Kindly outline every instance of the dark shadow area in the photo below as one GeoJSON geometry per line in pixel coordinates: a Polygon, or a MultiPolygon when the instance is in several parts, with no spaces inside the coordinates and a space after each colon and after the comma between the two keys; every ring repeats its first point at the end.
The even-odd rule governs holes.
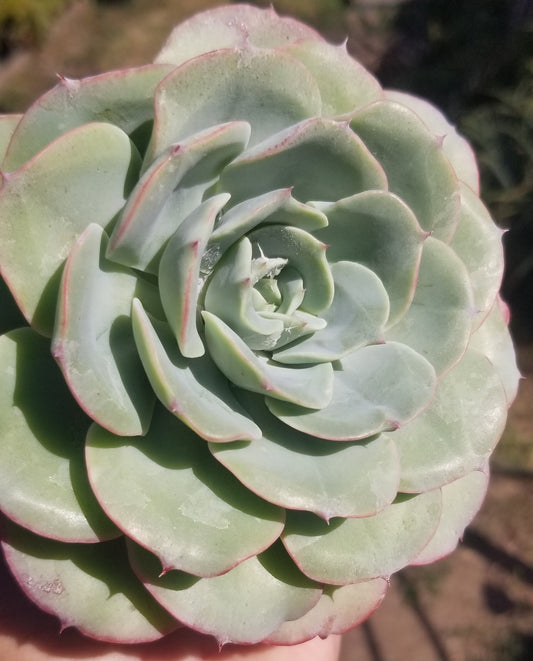
{"type": "Polygon", "coordinates": [[[533,567],[524,562],[518,557],[511,554],[496,545],[483,535],[469,527],[465,532],[463,539],[463,545],[479,553],[492,562],[495,563],[525,583],[529,583],[533,584],[533,567]]]}

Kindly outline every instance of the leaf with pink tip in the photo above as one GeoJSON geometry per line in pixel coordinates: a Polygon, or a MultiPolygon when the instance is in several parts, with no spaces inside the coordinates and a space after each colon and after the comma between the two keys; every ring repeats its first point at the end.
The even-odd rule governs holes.
{"type": "Polygon", "coordinates": [[[397,102],[413,110],[424,122],[434,135],[443,140],[442,148],[444,155],[448,158],[458,178],[465,183],[479,195],[479,174],[475,154],[468,141],[458,133],[454,125],[450,123],[440,110],[426,100],[404,92],[386,89],[384,93],[386,99],[397,102]]]}
{"type": "Polygon", "coordinates": [[[487,459],[503,432],[507,413],[508,403],[499,375],[487,358],[473,349],[469,349],[458,364],[440,379],[434,399],[429,408],[408,425],[395,431],[392,436],[398,448],[402,470],[400,489],[407,492],[417,492],[437,488],[484,466],[487,459]]]}
{"type": "Polygon", "coordinates": [[[378,607],[384,599],[388,584],[387,580],[380,578],[341,586],[325,586],[321,597],[316,605],[302,617],[295,620],[285,622],[263,642],[268,644],[281,645],[292,645],[299,644],[318,636],[323,639],[331,635],[340,635],[356,627],[369,617],[378,607]]]}
{"type": "Polygon", "coordinates": [[[86,455],[89,478],[96,496],[110,518],[132,539],[155,554],[160,560],[160,571],[178,569],[199,576],[213,576],[226,572],[243,560],[264,550],[277,540],[284,526],[284,511],[253,494],[212,458],[204,440],[163,408],[157,407],[149,432],[142,438],[119,438],[94,424],[88,432],[86,455]]]}
{"type": "Polygon", "coordinates": [[[481,506],[486,494],[489,478],[488,468],[484,471],[474,471],[442,487],[442,511],[437,530],[429,542],[411,564],[420,565],[436,561],[454,551],[466,528],[474,518],[481,506]]]}
{"type": "Polygon", "coordinates": [[[370,189],[386,190],[387,178],[380,163],[373,156],[358,136],[354,134],[346,123],[318,117],[314,117],[269,135],[262,143],[248,149],[223,171],[220,184],[223,190],[230,192],[234,203],[262,194],[270,190],[289,186],[293,187],[292,193],[297,200],[304,203],[312,200],[333,201],[370,189]]]}
{"type": "Polygon", "coordinates": [[[315,30],[292,18],[278,16],[273,7],[262,9],[245,4],[218,7],[198,13],[183,22],[174,29],[156,58],[156,62],[169,62],[176,66],[208,51],[253,45],[262,48],[278,48],[292,42],[304,40],[315,40],[320,42],[323,38],[315,30]]]}
{"type": "Polygon", "coordinates": [[[4,514],[35,533],[67,542],[93,542],[116,536],[119,532],[102,510],[91,491],[87,477],[83,452],[85,437],[90,421],[76,404],[68,391],[59,369],[50,354],[48,341],[27,326],[0,337],[0,359],[3,367],[0,376],[0,507],[4,514]]]}
{"type": "Polygon", "coordinates": [[[471,282],[465,266],[450,246],[430,236],[424,243],[416,290],[411,305],[400,320],[386,331],[384,339],[401,342],[413,348],[431,363],[439,376],[443,374],[459,361],[468,346],[475,312],[471,282]]]}
{"type": "Polygon", "coordinates": [[[5,537],[2,545],[8,565],[27,596],[43,610],[59,618],[62,630],[68,627],[75,627],[92,638],[114,643],[138,643],[156,640],[177,628],[179,624],[157,603],[143,587],[130,569],[122,538],[97,544],[67,544],[37,536],[11,523],[5,522],[5,537]]]}
{"type": "Polygon", "coordinates": [[[85,124],[96,122],[106,122],[119,128],[130,136],[135,141],[137,137],[135,132],[153,119],[153,96],[156,85],[173,69],[167,65],[148,65],[143,67],[117,70],[78,80],[60,77],[60,82],[35,102],[24,115],[15,133],[2,167],[7,171],[17,169],[61,135],[85,124]]]}
{"type": "Polygon", "coordinates": [[[110,124],[93,123],[75,129],[57,139],[20,169],[6,176],[0,192],[0,261],[3,275],[24,315],[40,333],[52,335],[58,286],[63,263],[78,237],[91,222],[106,227],[123,206],[138,165],[138,154],[126,134],[110,124]]]}
{"type": "Polygon", "coordinates": [[[441,514],[441,493],[439,489],[410,497],[401,495],[390,506],[370,517],[331,520],[329,524],[310,514],[302,512],[288,512],[285,530],[282,536],[282,541],[296,564],[304,574],[315,580],[333,584],[353,583],[379,577],[387,578],[410,563],[421,552],[436,530],[441,514]]]}
{"type": "Polygon", "coordinates": [[[302,120],[320,114],[321,103],[319,90],[309,71],[294,58],[275,50],[265,50],[247,47],[243,49],[215,50],[196,57],[179,66],[160,83],[155,94],[155,122],[151,146],[148,153],[148,162],[158,157],[171,145],[208,127],[232,121],[245,121],[251,125],[250,145],[254,145],[266,138],[302,120]]]}
{"type": "Polygon", "coordinates": [[[260,437],[260,429],[233,396],[227,380],[218,370],[208,354],[191,360],[183,358],[179,351],[174,337],[166,323],[150,318],[139,301],[135,299],[132,310],[133,331],[139,354],[153,389],[159,399],[174,415],[182,420],[201,437],[214,442],[226,442],[236,440],[252,440],[260,437]]]}
{"type": "Polygon", "coordinates": [[[383,98],[383,90],[375,77],[349,54],[345,44],[338,46],[333,45],[325,41],[313,40],[304,40],[290,45],[284,50],[297,59],[309,69],[318,85],[322,100],[321,116],[330,117],[351,112],[358,108],[383,98]]]}
{"type": "Polygon", "coordinates": [[[172,145],[152,164],[137,183],[111,235],[108,250],[108,258],[132,267],[157,273],[157,261],[166,242],[184,220],[202,201],[204,194],[225,164],[237,156],[245,147],[249,137],[250,126],[244,122],[232,122],[203,130],[188,139],[172,145]]]}
{"type": "Polygon", "coordinates": [[[333,377],[333,370],[330,363],[301,367],[283,367],[261,355],[254,353],[238,335],[216,315],[203,311],[204,326],[206,343],[212,359],[224,375],[234,384],[246,390],[256,392],[311,408],[319,408],[327,405],[330,400],[333,377]]]}
{"type": "Polygon", "coordinates": [[[414,212],[422,228],[443,241],[450,240],[459,219],[460,207],[458,184],[454,171],[442,150],[441,144],[416,114],[404,105],[391,101],[379,101],[354,112],[350,122],[352,128],[383,167],[388,178],[389,190],[399,196],[414,212]]]}
{"type": "Polygon", "coordinates": [[[174,570],[161,576],[159,563],[156,558],[141,548],[130,543],[128,547],[132,566],[150,592],[165,609],[190,628],[214,636],[221,646],[227,643],[254,644],[264,640],[286,620],[293,620],[302,616],[314,606],[320,597],[322,589],[298,571],[280,544],[275,545],[261,554],[247,559],[223,575],[207,578],[199,578],[174,570]]]}
{"type": "Polygon", "coordinates": [[[271,415],[260,397],[243,392],[239,398],[261,428],[263,436],[249,444],[210,444],[211,451],[219,462],[235,475],[243,484],[266,500],[286,508],[309,511],[326,520],[336,517],[359,517],[373,514],[389,505],[396,496],[399,477],[399,466],[394,442],[384,437],[373,438],[364,443],[333,443],[292,430],[271,415]]]}
{"type": "Polygon", "coordinates": [[[339,441],[362,439],[409,423],[428,406],[435,392],[436,382],[435,370],[425,358],[406,345],[394,342],[389,342],[382,344],[365,346],[344,357],[333,370],[333,391],[330,403],[319,410],[307,410],[291,402],[279,401],[268,397],[266,401],[271,412],[283,422],[293,428],[313,436],[339,441]]]}
{"type": "Polygon", "coordinates": [[[148,427],[155,399],[137,353],[132,331],[130,315],[132,300],[138,293],[140,284],[134,272],[109,262],[104,258],[108,238],[98,225],[90,225],[73,248],[66,263],[61,284],[52,348],[53,354],[61,367],[72,393],[81,406],[92,418],[111,431],[120,435],[134,435],[144,433],[148,427]]]}

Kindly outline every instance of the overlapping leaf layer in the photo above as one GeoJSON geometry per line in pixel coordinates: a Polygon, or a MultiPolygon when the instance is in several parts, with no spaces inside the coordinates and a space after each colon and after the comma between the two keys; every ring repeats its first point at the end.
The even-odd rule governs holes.
{"type": "Polygon", "coordinates": [[[519,378],[498,292],[502,271],[501,234],[479,199],[476,163],[469,147],[434,107],[406,95],[387,91],[346,52],[295,21],[243,4],[199,14],[175,29],[154,64],[77,81],[63,79],[22,116],[1,117],[0,251],[2,318],[0,345],[0,507],[5,515],[4,552],[16,579],[35,602],[92,637],[120,642],[151,641],[184,624],[225,642],[291,644],[354,627],[376,608],[384,596],[389,576],[408,564],[428,562],[451,551],[482,500],[488,477],[488,459],[501,433],[519,378]]]}

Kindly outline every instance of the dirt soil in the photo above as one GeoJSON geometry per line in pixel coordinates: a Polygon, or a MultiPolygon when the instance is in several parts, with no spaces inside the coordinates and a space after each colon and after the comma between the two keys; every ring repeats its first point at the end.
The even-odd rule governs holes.
{"type": "MultiPolygon", "coordinates": [[[[507,430],[493,461],[493,475],[485,505],[466,533],[463,542],[454,554],[428,567],[411,568],[393,577],[388,595],[380,608],[366,623],[344,637],[341,661],[525,661],[533,658],[533,380],[533,348],[521,347],[519,351],[521,369],[526,378],[521,383],[518,397],[511,410],[507,430]]],[[[0,111],[21,113],[37,95],[55,83],[56,73],[71,77],[81,77],[113,68],[147,63],[155,55],[173,25],[195,11],[221,4],[215,0],[136,0],[102,3],[89,0],[75,0],[67,12],[56,21],[43,44],[35,50],[16,52],[0,63],[0,111]]],[[[366,28],[352,18],[346,24],[347,31],[358,38],[351,41],[353,52],[362,49],[360,36],[366,28]]],[[[378,62],[384,40],[367,40],[366,65],[378,62]]]]}

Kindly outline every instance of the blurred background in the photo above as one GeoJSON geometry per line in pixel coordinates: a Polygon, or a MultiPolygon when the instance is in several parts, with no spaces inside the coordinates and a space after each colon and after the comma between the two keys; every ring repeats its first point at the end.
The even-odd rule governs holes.
{"type": "MultiPolygon", "coordinates": [[[[501,291],[511,310],[511,329],[523,378],[505,433],[492,461],[493,475],[486,502],[455,553],[433,565],[405,570],[392,578],[388,597],[378,611],[363,625],[344,636],[342,661],[530,661],[533,657],[533,121],[533,0],[276,0],[252,3],[263,7],[273,3],[278,13],[292,15],[310,24],[337,44],[348,38],[348,50],[377,76],[384,86],[405,90],[434,101],[474,146],[480,164],[483,199],[505,232],[506,270],[501,291]]],[[[215,0],[0,0],[0,112],[22,112],[40,94],[56,83],[56,74],[74,78],[151,61],[174,24],[198,11],[226,3],[215,0]]]]}

